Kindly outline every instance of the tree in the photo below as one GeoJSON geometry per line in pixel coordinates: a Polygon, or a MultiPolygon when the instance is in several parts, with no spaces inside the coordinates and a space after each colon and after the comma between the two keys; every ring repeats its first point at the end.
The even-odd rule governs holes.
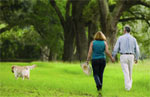
{"type": "Polygon", "coordinates": [[[31,27],[27,27],[23,29],[18,28],[20,27],[15,27],[10,30],[11,31],[7,31],[4,33],[0,34],[0,60],[5,61],[26,61],[39,60],[41,54],[40,43],[39,44],[40,40],[40,37],[38,33],[34,30],[33,26],[29,26],[31,27]]]}
{"type": "Polygon", "coordinates": [[[98,5],[96,1],[95,0],[91,0],[87,6],[85,8],[83,12],[83,17],[85,24],[88,29],[87,32],[88,30],[88,48],[90,43],[93,39],[94,34],[98,31],[100,26],[99,25],[99,20],[100,16],[99,15],[99,11],[96,9],[98,9],[98,5]]]}
{"type": "MultiPolygon", "coordinates": [[[[0,29],[0,33],[8,31],[16,27],[19,27],[19,29],[24,29],[33,26],[35,31],[40,35],[41,39],[40,43],[42,51],[43,51],[42,55],[47,57],[45,59],[56,59],[52,56],[59,56],[60,60],[62,56],[64,61],[72,61],[73,57],[79,58],[81,60],[85,60],[87,53],[88,45],[93,39],[93,35],[100,29],[106,35],[111,48],[112,50],[117,35],[120,34],[118,30],[123,27],[127,23],[132,25],[138,22],[136,20],[142,20],[147,24],[144,24],[146,29],[139,32],[146,31],[150,31],[147,30],[150,25],[149,17],[150,13],[150,2],[147,0],[61,0],[63,1],[57,0],[28,0],[30,1],[24,0],[2,0],[0,3],[0,24],[1,22],[0,29]],[[133,24],[130,22],[129,21],[133,21],[133,24]],[[86,41],[88,37],[88,42],[86,41]],[[116,28],[121,27],[118,29],[116,28]]],[[[146,32],[139,35],[138,34],[133,34],[140,39],[140,35],[145,35],[146,32]]],[[[143,41],[147,41],[149,39],[148,37],[143,41]]],[[[148,53],[148,48],[146,48],[146,49],[148,53]]]]}
{"type": "Polygon", "coordinates": [[[1,11],[0,12],[0,21],[2,24],[6,24],[6,26],[0,29],[0,34],[8,30],[9,30],[14,27],[18,25],[21,27],[25,26],[27,24],[24,22],[24,18],[26,14],[24,13],[27,13],[30,9],[32,7],[28,7],[30,6],[30,3],[25,1],[23,2],[24,1],[14,0],[8,0],[10,1],[6,0],[2,0],[1,2],[0,0],[0,7],[1,11]]]}
{"type": "Polygon", "coordinates": [[[80,60],[84,60],[86,59],[87,51],[87,40],[85,32],[85,23],[83,22],[82,15],[84,7],[88,4],[89,0],[82,0],[84,1],[80,0],[75,1],[73,0],[68,0],[66,4],[66,9],[65,9],[66,11],[65,16],[64,18],[55,0],[50,0],[50,3],[56,11],[56,12],[58,15],[60,19],[62,27],[63,27],[64,33],[64,49],[63,60],[66,61],[71,61],[72,59],[72,58],[74,47],[73,48],[74,41],[76,38],[76,43],[78,55],[80,59],[80,60]]]}
{"type": "MultiPolygon", "coordinates": [[[[36,1],[32,0],[31,1],[13,0],[8,1],[3,0],[5,1],[0,1],[1,4],[0,7],[2,10],[0,11],[1,15],[0,16],[0,20],[1,22],[6,24],[6,26],[0,29],[1,30],[0,33],[6,32],[6,31],[11,29],[15,27],[16,26],[23,29],[32,25],[33,25],[35,30],[38,32],[41,37],[41,42],[40,40],[41,48],[41,49],[45,48],[47,45],[49,51],[51,51],[48,53],[46,52],[47,59],[53,59],[52,56],[56,56],[58,55],[60,59],[61,57],[62,50],[63,42],[62,44],[63,38],[62,32],[61,28],[60,23],[52,7],[48,4],[46,0],[44,1],[40,0],[36,1]]],[[[44,54],[43,52],[42,54],[44,54]]]]}
{"type": "Polygon", "coordinates": [[[42,39],[42,46],[41,48],[43,52],[42,57],[43,55],[43,60],[47,60],[48,62],[48,59],[52,60],[52,59],[56,60],[58,55],[60,57],[62,53],[62,49],[63,45],[62,40],[63,42],[63,35],[61,26],[58,18],[56,14],[54,9],[50,6],[51,5],[47,3],[48,1],[43,2],[39,0],[40,1],[37,1],[33,7],[32,12],[28,15],[29,19],[28,22],[32,25],[33,25],[35,29],[40,35],[42,39]],[[55,56],[57,57],[52,57],[55,56]]]}
{"type": "MultiPolygon", "coordinates": [[[[116,0],[116,1],[114,0],[114,2],[113,4],[109,3],[108,0],[98,0],[99,7],[100,17],[101,28],[103,32],[104,32],[108,39],[108,41],[111,47],[112,50],[113,48],[113,46],[116,38],[114,37],[116,37],[117,29],[117,25],[119,21],[124,20],[126,20],[122,18],[121,20],[121,16],[123,15],[123,12],[127,11],[132,7],[136,5],[140,5],[138,4],[148,7],[150,7],[150,3],[143,0],[116,0]]],[[[130,19],[132,20],[138,18],[136,17],[132,18],[134,19],[130,19]]],[[[109,0],[111,1],[113,1],[113,0],[109,0]]]]}

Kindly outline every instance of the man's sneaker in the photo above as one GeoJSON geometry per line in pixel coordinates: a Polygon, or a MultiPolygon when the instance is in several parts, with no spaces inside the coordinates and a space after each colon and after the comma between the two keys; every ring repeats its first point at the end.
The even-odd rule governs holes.
{"type": "Polygon", "coordinates": [[[124,90],[129,91],[130,91],[131,88],[127,88],[124,90]]]}

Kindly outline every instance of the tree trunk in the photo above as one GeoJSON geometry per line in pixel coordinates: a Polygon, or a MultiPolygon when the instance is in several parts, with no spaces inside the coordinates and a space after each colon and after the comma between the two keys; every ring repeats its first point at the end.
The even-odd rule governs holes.
{"type": "Polygon", "coordinates": [[[85,60],[86,60],[87,54],[87,49],[88,43],[85,31],[85,24],[82,17],[84,7],[89,3],[89,0],[82,1],[82,0],[81,1],[79,0],[76,1],[72,0],[72,14],[74,25],[74,29],[76,36],[75,34],[76,39],[76,43],[78,56],[80,61],[85,60]]]}
{"type": "Polygon", "coordinates": [[[81,60],[86,59],[87,51],[87,41],[85,31],[85,27],[83,22],[81,22],[82,20],[82,16],[83,10],[86,4],[87,5],[89,1],[89,0],[82,1],[78,0],[76,1],[72,0],[68,0],[66,4],[66,10],[65,19],[63,16],[59,8],[56,4],[55,0],[50,0],[51,5],[55,8],[56,12],[58,15],[61,22],[61,24],[64,30],[64,48],[63,61],[71,61],[72,59],[73,51],[74,35],[75,33],[76,35],[77,50],[81,60]],[[70,16],[70,11],[72,11],[71,15],[70,16]]]}
{"type": "Polygon", "coordinates": [[[48,47],[49,46],[44,46],[44,47],[40,49],[42,49],[41,52],[42,50],[42,55],[41,60],[44,61],[48,61],[49,60],[49,56],[50,50],[48,47]]]}
{"type": "Polygon", "coordinates": [[[85,60],[86,60],[87,54],[87,48],[88,44],[86,35],[85,31],[85,27],[84,23],[78,22],[77,22],[75,26],[76,27],[75,31],[76,29],[76,38],[77,52],[78,57],[80,61],[85,60]]]}
{"type": "Polygon", "coordinates": [[[114,50],[113,49],[115,42],[116,36],[117,24],[121,15],[123,10],[124,10],[124,2],[126,1],[119,1],[116,6],[120,6],[119,7],[114,9],[113,12],[110,12],[108,2],[105,0],[98,0],[99,6],[100,10],[99,8],[100,14],[100,22],[102,31],[105,35],[107,38],[107,40],[110,50],[114,50]]]}
{"type": "Polygon", "coordinates": [[[121,16],[123,12],[130,8],[132,6],[136,4],[137,2],[137,0],[121,0],[117,1],[116,5],[115,6],[115,7],[112,12],[110,12],[109,7],[108,1],[106,0],[98,0],[99,8],[100,16],[100,20],[102,32],[106,35],[107,39],[107,42],[111,51],[113,50],[115,43],[117,27],[117,23],[118,23],[121,16]]]}
{"type": "Polygon", "coordinates": [[[57,59],[57,54],[55,53],[52,52],[54,51],[50,51],[49,57],[49,61],[56,61],[57,59]]]}
{"type": "Polygon", "coordinates": [[[73,46],[75,35],[72,25],[72,24],[71,22],[69,27],[69,25],[67,26],[65,26],[64,31],[65,29],[64,33],[65,31],[64,36],[64,50],[63,57],[63,61],[72,61],[73,53],[73,46]]]}
{"type": "Polygon", "coordinates": [[[95,22],[96,23],[90,22],[88,26],[88,48],[90,44],[90,43],[93,39],[94,38],[94,34],[98,31],[98,24],[95,22]]]}
{"type": "Polygon", "coordinates": [[[50,4],[52,5],[56,12],[59,18],[64,31],[64,50],[63,57],[63,61],[70,61],[72,60],[73,52],[73,46],[75,35],[74,35],[75,33],[73,29],[74,29],[73,27],[73,23],[72,16],[70,16],[70,13],[69,15],[71,9],[70,8],[71,4],[70,0],[67,1],[66,6],[66,10],[65,19],[63,16],[59,8],[56,4],[55,0],[50,0],[50,4]]]}
{"type": "Polygon", "coordinates": [[[116,35],[117,25],[113,25],[113,21],[109,20],[106,25],[106,28],[103,28],[102,29],[103,32],[103,29],[105,29],[105,32],[104,32],[107,38],[107,42],[109,46],[109,49],[112,51],[116,41],[116,35]]]}
{"type": "Polygon", "coordinates": [[[108,1],[106,0],[98,0],[99,7],[100,17],[101,28],[103,33],[105,34],[108,40],[108,43],[111,49],[112,50],[115,43],[116,36],[115,38],[117,31],[116,33],[117,27],[117,23],[118,23],[121,16],[123,12],[127,10],[134,5],[138,4],[140,0],[119,0],[117,1],[115,6],[112,12],[110,12],[109,5],[108,1]]]}

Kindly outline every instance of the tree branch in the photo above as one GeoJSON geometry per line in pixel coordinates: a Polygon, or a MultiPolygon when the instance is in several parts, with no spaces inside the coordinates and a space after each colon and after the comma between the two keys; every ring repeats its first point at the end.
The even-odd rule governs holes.
{"type": "Polygon", "coordinates": [[[150,22],[147,20],[144,21],[149,25],[150,28],[150,22]]]}
{"type": "Polygon", "coordinates": [[[107,0],[98,0],[99,5],[100,9],[100,13],[101,17],[105,20],[104,21],[106,20],[109,13],[109,9],[108,5],[107,0]]]}
{"type": "Polygon", "coordinates": [[[128,10],[129,8],[133,6],[138,4],[140,0],[121,0],[117,2],[116,7],[115,6],[113,13],[112,11],[113,21],[116,21],[117,24],[117,22],[124,11],[128,10]]]}
{"type": "Polygon", "coordinates": [[[145,20],[146,23],[150,26],[149,20],[145,18],[144,14],[143,14],[139,13],[138,12],[138,15],[137,15],[131,11],[129,9],[128,12],[129,12],[134,16],[137,18],[139,18],[139,15],[140,14],[141,15],[141,19],[140,20],[145,20]],[[142,19],[142,18],[143,18],[144,19],[142,19]]]}
{"type": "Polygon", "coordinates": [[[112,13],[113,21],[114,21],[115,19],[116,23],[122,14],[124,10],[125,6],[125,0],[121,0],[119,1],[118,1],[112,13]]]}
{"type": "Polygon", "coordinates": [[[124,22],[137,20],[143,20],[150,26],[149,20],[147,20],[144,16],[142,17],[138,17],[134,16],[136,17],[131,17],[127,18],[119,19],[119,22],[124,22]]]}
{"type": "Polygon", "coordinates": [[[141,17],[131,17],[127,18],[119,19],[119,22],[125,22],[135,20],[145,20],[145,18],[141,17]]]}
{"type": "Polygon", "coordinates": [[[70,0],[68,0],[66,6],[66,20],[69,16],[70,10],[70,4],[71,4],[70,0]]]}
{"type": "Polygon", "coordinates": [[[147,20],[143,14],[140,15],[144,18],[145,18],[145,22],[150,26],[150,24],[148,18],[147,20]]]}
{"type": "Polygon", "coordinates": [[[99,9],[100,15],[100,19],[101,23],[100,21],[102,27],[102,31],[105,32],[106,32],[106,27],[107,29],[106,25],[107,27],[107,21],[109,14],[110,13],[108,4],[107,0],[98,0],[99,9]]]}
{"type": "Polygon", "coordinates": [[[11,29],[9,28],[11,27],[7,26],[1,29],[0,30],[0,34],[1,34],[6,31],[11,29]]]}
{"type": "Polygon", "coordinates": [[[150,1],[146,2],[145,2],[141,0],[137,2],[139,3],[138,4],[142,5],[146,7],[150,8],[150,1]]]}
{"type": "Polygon", "coordinates": [[[60,10],[56,4],[55,0],[49,0],[50,2],[50,3],[55,10],[57,14],[58,15],[60,20],[63,27],[64,29],[65,25],[65,21],[63,16],[60,10]]]}

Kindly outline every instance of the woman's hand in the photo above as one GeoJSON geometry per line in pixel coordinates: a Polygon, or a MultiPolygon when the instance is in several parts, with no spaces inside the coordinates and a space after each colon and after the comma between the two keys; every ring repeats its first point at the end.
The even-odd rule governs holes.
{"type": "Polygon", "coordinates": [[[108,55],[112,62],[115,62],[115,60],[109,52],[107,42],[105,40],[105,51],[107,55],[108,55]]]}
{"type": "Polygon", "coordinates": [[[111,60],[114,64],[115,60],[112,56],[111,60]]]}

